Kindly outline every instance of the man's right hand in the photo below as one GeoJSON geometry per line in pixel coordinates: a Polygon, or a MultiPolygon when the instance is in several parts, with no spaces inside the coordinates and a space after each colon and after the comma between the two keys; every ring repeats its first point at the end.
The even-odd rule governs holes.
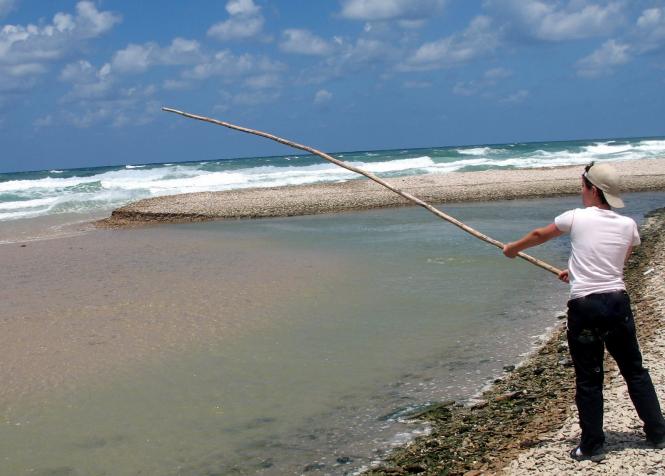
{"type": "Polygon", "coordinates": [[[566,283],[569,283],[569,271],[567,268],[559,273],[558,278],[562,281],[566,283]]]}

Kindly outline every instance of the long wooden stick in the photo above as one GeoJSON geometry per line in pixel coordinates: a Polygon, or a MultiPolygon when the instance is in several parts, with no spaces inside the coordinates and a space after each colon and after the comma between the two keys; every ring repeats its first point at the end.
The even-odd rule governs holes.
{"type": "MultiPolygon", "coordinates": [[[[460,228],[471,235],[497,247],[503,249],[504,244],[478,231],[416,197],[399,189],[371,173],[358,168],[311,147],[284,139],[275,135],[210,118],[181,111],[167,107],[162,107],[162,111],[178,114],[189,118],[211,123],[239,131],[264,137],[291,147],[309,152],[337,165],[367,177],[403,197],[428,210],[432,213],[460,228]]],[[[524,253],[520,252],[519,257],[558,276],[562,271],[545,262],[524,253]]]]}

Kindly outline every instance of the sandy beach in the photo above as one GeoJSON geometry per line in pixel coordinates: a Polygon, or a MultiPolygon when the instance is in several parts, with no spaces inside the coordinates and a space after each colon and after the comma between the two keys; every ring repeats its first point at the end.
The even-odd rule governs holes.
{"type": "MultiPolygon", "coordinates": [[[[330,184],[304,185],[184,194],[151,198],[132,203],[115,210],[109,218],[97,222],[100,227],[118,227],[150,223],[199,221],[220,219],[294,216],[409,205],[409,201],[369,179],[330,184]]],[[[397,187],[427,202],[436,203],[505,200],[559,196],[579,193],[581,166],[564,167],[419,175],[387,179],[397,187]]],[[[644,159],[614,163],[623,178],[623,190],[628,191],[642,191],[665,190],[665,159],[644,159]]]]}

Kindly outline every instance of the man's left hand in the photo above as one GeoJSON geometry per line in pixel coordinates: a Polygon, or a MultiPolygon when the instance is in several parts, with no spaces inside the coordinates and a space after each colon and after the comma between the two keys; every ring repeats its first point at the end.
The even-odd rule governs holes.
{"type": "Polygon", "coordinates": [[[504,245],[503,249],[503,253],[506,257],[510,258],[514,258],[518,255],[519,251],[513,246],[513,243],[509,243],[504,245]]]}

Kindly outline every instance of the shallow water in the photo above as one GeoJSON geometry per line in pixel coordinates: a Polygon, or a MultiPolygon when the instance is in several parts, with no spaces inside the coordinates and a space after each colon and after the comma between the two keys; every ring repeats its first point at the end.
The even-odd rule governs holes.
{"type": "MultiPolygon", "coordinates": [[[[49,334],[59,345],[44,352],[51,363],[88,355],[72,369],[55,366],[50,372],[64,375],[60,385],[29,387],[4,405],[0,430],[0,474],[106,475],[299,474],[345,474],[383,455],[391,445],[405,441],[422,426],[400,422],[401,413],[432,401],[470,398],[509,364],[518,363],[564,308],[567,288],[550,274],[523,261],[506,259],[498,251],[415,207],[312,217],[176,225],[118,232],[98,232],[35,246],[32,259],[20,258],[2,270],[3,283],[22,279],[22,286],[37,286],[42,290],[22,300],[18,287],[4,289],[9,298],[0,300],[5,329],[13,329],[11,318],[42,310],[46,319],[39,326],[61,319],[49,334]],[[99,338],[78,353],[76,336],[96,333],[99,338]],[[41,258],[54,250],[53,265],[41,258]],[[73,243],[80,254],[66,254],[73,243]]],[[[579,203],[575,198],[445,206],[444,210],[497,239],[509,241],[579,203]]],[[[637,218],[645,211],[665,204],[665,194],[629,194],[626,213],[637,218]]],[[[567,240],[558,239],[532,252],[556,266],[565,267],[567,240]]]]}

